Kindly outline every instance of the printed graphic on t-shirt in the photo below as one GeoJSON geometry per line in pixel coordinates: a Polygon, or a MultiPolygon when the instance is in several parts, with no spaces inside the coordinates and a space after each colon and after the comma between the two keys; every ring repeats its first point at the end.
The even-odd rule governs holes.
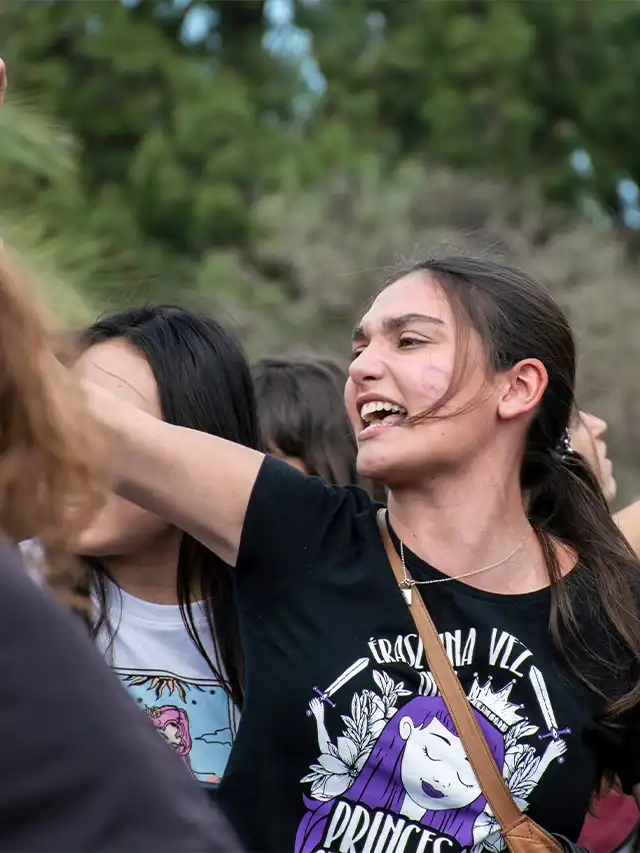
{"type": "Polygon", "coordinates": [[[185,679],[170,673],[146,670],[126,670],[115,668],[116,672],[129,692],[144,712],[148,715],[160,734],[185,762],[195,776],[202,781],[219,782],[228,760],[235,731],[235,723],[232,706],[226,693],[215,679],[185,679]]]}
{"type": "MultiPolygon", "coordinates": [[[[319,758],[304,778],[306,812],[296,836],[295,853],[390,853],[455,853],[459,851],[499,853],[505,849],[497,824],[468,761],[450,715],[425,664],[421,640],[415,635],[369,640],[370,655],[357,660],[328,685],[316,688],[306,714],[317,730],[319,758]],[[371,687],[351,694],[350,713],[340,715],[335,709],[340,693],[348,702],[350,681],[369,677],[371,687]],[[405,682],[397,679],[398,663],[413,668],[421,678],[418,692],[406,690],[405,682]]],[[[532,652],[510,633],[498,631],[480,632],[473,630],[441,634],[441,640],[456,671],[468,687],[468,696],[483,734],[517,804],[526,812],[529,798],[553,762],[563,763],[570,731],[555,716],[543,673],[535,664],[532,652]],[[518,705],[512,699],[515,692],[527,702],[518,705]]]]}

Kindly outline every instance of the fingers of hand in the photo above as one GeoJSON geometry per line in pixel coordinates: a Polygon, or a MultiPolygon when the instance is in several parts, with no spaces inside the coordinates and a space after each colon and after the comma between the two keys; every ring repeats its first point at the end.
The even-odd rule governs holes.
{"type": "Polygon", "coordinates": [[[6,87],[6,68],[5,64],[1,58],[0,60],[0,103],[2,102],[4,95],[6,87]]]}

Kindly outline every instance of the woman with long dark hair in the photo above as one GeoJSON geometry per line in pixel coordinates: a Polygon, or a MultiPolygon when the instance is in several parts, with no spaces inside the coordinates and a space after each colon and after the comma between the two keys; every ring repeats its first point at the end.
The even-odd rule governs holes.
{"type": "MultiPolygon", "coordinates": [[[[163,737],[202,781],[218,781],[226,765],[242,701],[243,668],[231,574],[222,559],[191,535],[114,494],[93,525],[81,535],[77,547],[90,570],[95,612],[93,627],[99,647],[163,737]]],[[[136,307],[103,316],[80,335],[79,373],[163,422],[215,435],[257,450],[260,444],[249,365],[238,342],[211,317],[171,305],[136,307]]]]}
{"type": "MultiPolygon", "coordinates": [[[[426,603],[493,755],[517,804],[548,831],[575,841],[602,773],[614,774],[640,800],[640,622],[640,563],[615,524],[591,467],[569,445],[576,367],[575,342],[566,318],[546,290],[522,271],[487,259],[451,257],[425,261],[390,278],[354,331],[346,403],[358,444],[358,472],[389,487],[387,525],[398,555],[426,603]]],[[[358,487],[332,487],[274,458],[215,437],[165,424],[88,384],[93,409],[115,436],[111,467],[118,493],[195,535],[234,569],[246,668],[246,697],[238,737],[218,796],[251,849],[281,852],[503,850],[501,830],[478,784],[447,709],[441,703],[401,590],[392,572],[377,527],[378,506],[358,487]]]]}

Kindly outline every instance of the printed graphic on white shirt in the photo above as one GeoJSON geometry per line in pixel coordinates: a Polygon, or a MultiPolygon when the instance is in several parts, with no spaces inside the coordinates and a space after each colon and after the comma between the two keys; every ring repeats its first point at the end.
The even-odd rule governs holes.
{"type": "MultiPolygon", "coordinates": [[[[306,814],[298,828],[295,853],[398,851],[409,853],[453,853],[460,851],[501,853],[505,848],[499,828],[470,766],[448,710],[425,663],[421,641],[415,634],[393,638],[372,639],[369,643],[370,655],[354,662],[328,686],[317,688],[305,714],[317,730],[319,757],[304,777],[306,814]],[[371,687],[352,694],[349,714],[335,712],[335,700],[356,676],[370,677],[371,687]],[[404,681],[397,679],[398,663],[416,669],[421,679],[418,693],[406,689],[404,681]],[[394,677],[384,670],[393,665],[394,677]]],[[[530,796],[553,762],[563,763],[570,731],[557,722],[543,673],[535,665],[532,652],[512,635],[494,630],[479,643],[476,630],[443,634],[441,638],[452,664],[469,687],[468,697],[481,730],[516,802],[526,812],[530,796]],[[515,685],[519,697],[527,697],[526,705],[512,702],[515,685]]]]}
{"type": "Polygon", "coordinates": [[[115,668],[116,672],[129,692],[143,711],[149,716],[159,733],[184,761],[196,777],[201,781],[218,782],[222,776],[227,763],[236,729],[233,708],[226,693],[215,679],[186,679],[167,672],[144,670],[126,670],[115,668]]]}

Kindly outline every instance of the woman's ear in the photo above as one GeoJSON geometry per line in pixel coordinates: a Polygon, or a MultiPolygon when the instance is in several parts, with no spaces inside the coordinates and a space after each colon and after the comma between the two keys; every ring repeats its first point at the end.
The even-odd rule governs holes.
{"type": "Polygon", "coordinates": [[[505,380],[503,391],[499,399],[498,413],[501,418],[509,420],[533,411],[539,404],[548,385],[548,376],[546,368],[540,360],[531,358],[521,361],[504,374],[505,380]]]}

